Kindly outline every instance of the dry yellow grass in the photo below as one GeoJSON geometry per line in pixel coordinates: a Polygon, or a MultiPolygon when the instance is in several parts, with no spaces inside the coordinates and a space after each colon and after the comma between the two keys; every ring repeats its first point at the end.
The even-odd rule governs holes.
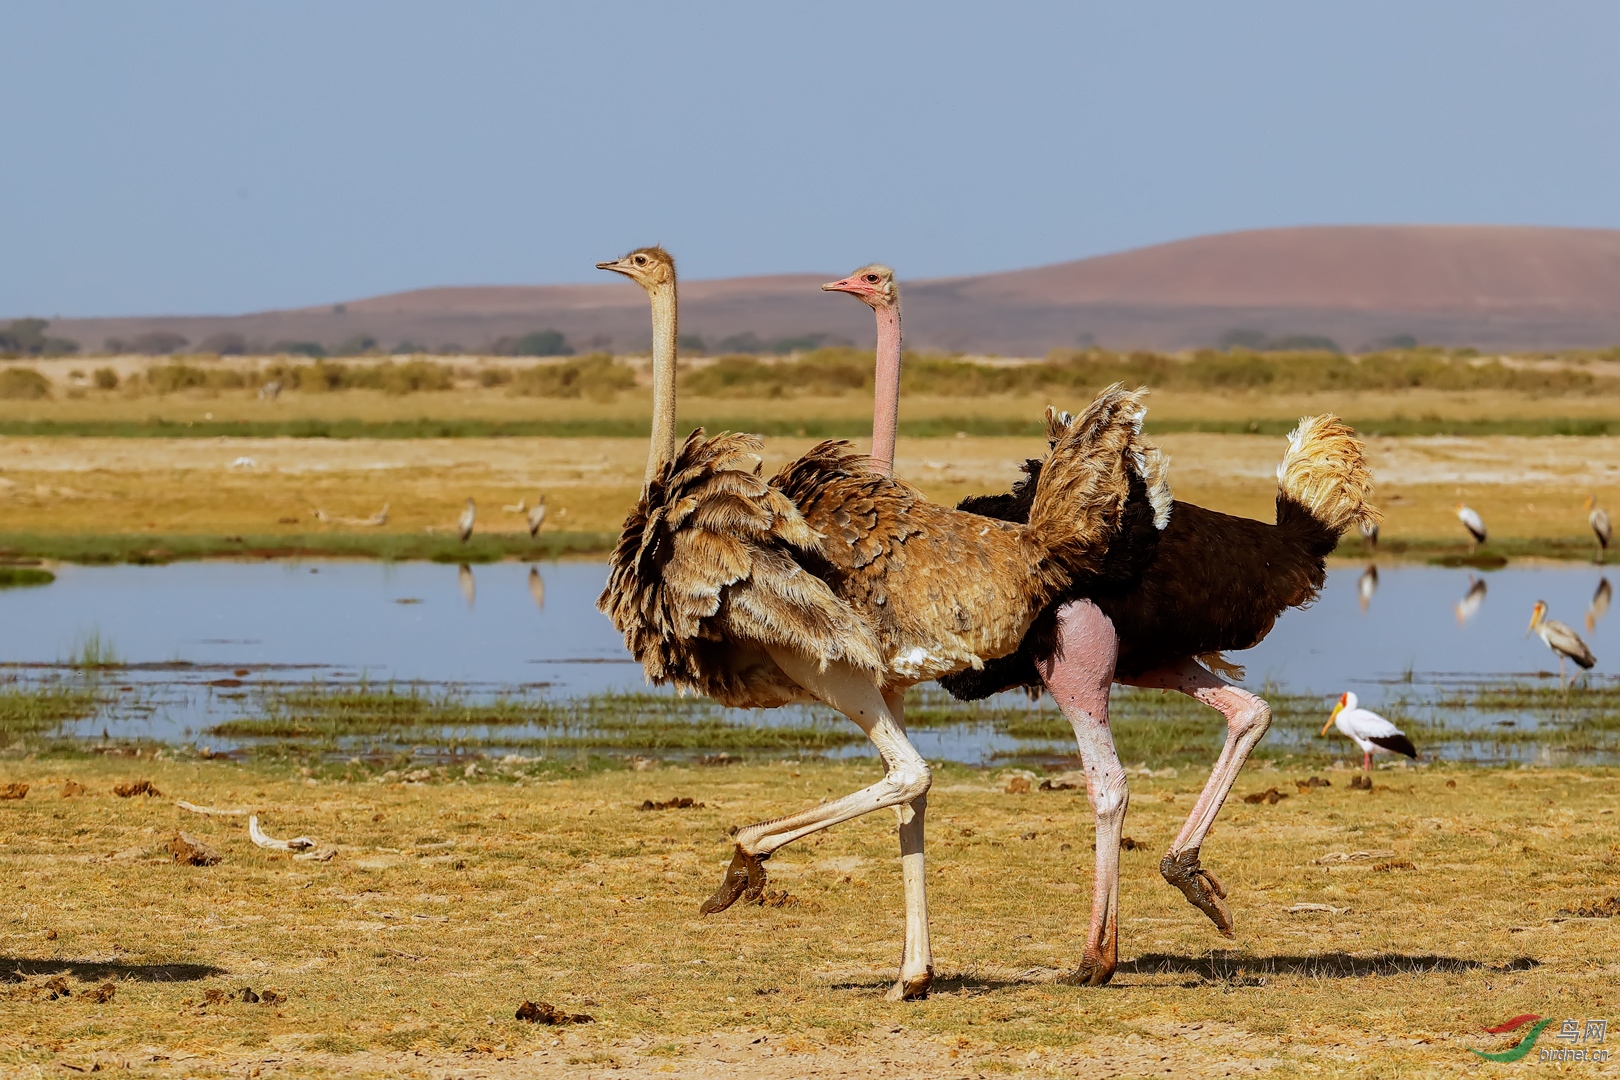
{"type": "MultiPolygon", "coordinates": [[[[551,528],[615,533],[636,494],[646,453],[644,440],[607,438],[313,439],[0,438],[0,532],[93,533],[298,534],[321,530],[312,511],[362,519],[391,503],[388,531],[451,530],[466,496],[478,500],[481,531],[517,532],[523,517],[500,508],[547,493],[551,528]],[[240,458],[251,458],[252,467],[232,466],[240,458]]],[[[1592,492],[1612,507],[1620,504],[1620,441],[1601,437],[1373,438],[1370,451],[1387,537],[1465,537],[1452,512],[1461,499],[1480,510],[1496,537],[1586,537],[1585,493],[1592,492]]],[[[1276,436],[1169,434],[1159,440],[1172,458],[1171,479],[1178,498],[1267,520],[1272,517],[1277,462],[1286,443],[1276,436]]],[[[1005,489],[1017,476],[1017,463],[1045,448],[1039,438],[901,438],[897,469],[936,500],[953,502],[968,494],[1005,489]]],[[[772,469],[808,447],[808,439],[767,439],[765,468],[772,469]]]]}
{"type": "MultiPolygon", "coordinates": [[[[1374,793],[1352,792],[1339,772],[1331,788],[1255,806],[1233,799],[1204,854],[1229,888],[1240,938],[1230,945],[1156,875],[1156,862],[1204,778],[1136,779],[1126,832],[1148,846],[1124,855],[1122,968],[1110,988],[1086,991],[1054,981],[1078,961],[1089,898],[1089,813],[1077,792],[1006,795],[997,774],[942,769],[931,799],[931,884],[939,982],[927,1002],[883,1002],[898,956],[902,912],[891,815],[875,815],[781,852],[770,869],[799,905],[696,916],[727,856],[726,826],[801,807],[871,780],[873,765],[811,762],[627,771],[423,785],[307,780],[245,765],[124,759],[0,763],[0,783],[29,782],[26,800],[0,802],[0,1074],[51,1077],[98,1066],[157,1076],[680,1076],[1282,1075],[1365,1076],[1463,1075],[1479,1066],[1468,1048],[1500,1050],[1515,1040],[1479,1031],[1520,1013],[1607,1019],[1619,1003],[1611,921],[1560,914],[1613,895],[1620,852],[1620,780],[1612,770],[1382,770],[1374,793]],[[259,810],[273,835],[310,834],[337,850],[331,862],[300,862],[250,846],[242,819],[186,814],[172,800],[259,810]],[[591,1025],[547,1029],[513,1019],[525,998],[595,1016],[591,1025]],[[225,855],[216,867],[178,866],[164,846],[182,828],[225,855]],[[116,799],[109,787],[134,777],[153,780],[163,797],[116,799]],[[640,813],[641,800],[693,795],[703,809],[640,813]],[[285,996],[274,1005],[240,1001],[242,988],[285,996]],[[64,798],[69,779],[89,791],[64,798]]],[[[1237,794],[1290,785],[1291,774],[1254,769],[1239,779],[1237,794]]]]}

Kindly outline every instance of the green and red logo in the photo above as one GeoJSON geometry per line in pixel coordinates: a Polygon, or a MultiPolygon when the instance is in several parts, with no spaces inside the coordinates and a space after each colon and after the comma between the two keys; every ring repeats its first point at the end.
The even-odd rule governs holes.
{"type": "Polygon", "coordinates": [[[1518,1061],[1528,1055],[1542,1032],[1552,1022],[1552,1018],[1544,1018],[1534,1014],[1521,1014],[1501,1024],[1483,1029],[1486,1033],[1496,1035],[1506,1034],[1529,1024],[1534,1024],[1520,1041],[1508,1050],[1497,1052],[1470,1050],[1482,1059],[1502,1063],[1518,1061]]]}

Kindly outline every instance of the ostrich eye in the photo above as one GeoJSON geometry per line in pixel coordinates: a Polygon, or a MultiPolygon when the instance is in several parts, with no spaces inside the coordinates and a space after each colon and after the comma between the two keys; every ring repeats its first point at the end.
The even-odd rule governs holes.
{"type": "Polygon", "coordinates": [[[639,265],[645,265],[647,261],[646,257],[643,255],[637,255],[635,258],[635,262],[639,265]]]}
{"type": "Polygon", "coordinates": [[[870,283],[876,283],[880,280],[876,274],[869,274],[865,276],[865,280],[870,283]]]}

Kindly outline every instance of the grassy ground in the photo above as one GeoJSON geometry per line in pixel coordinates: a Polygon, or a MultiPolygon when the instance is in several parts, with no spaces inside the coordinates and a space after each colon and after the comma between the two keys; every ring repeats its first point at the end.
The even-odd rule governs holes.
{"type": "MultiPolygon", "coordinates": [[[[67,559],[156,558],[247,552],[458,558],[464,553],[451,534],[465,498],[476,499],[480,515],[470,558],[606,549],[636,494],[646,452],[639,438],[268,439],[54,438],[0,438],[6,465],[0,476],[0,548],[11,554],[67,559]],[[544,492],[550,513],[542,546],[530,544],[517,505],[530,503],[544,492]],[[388,522],[378,529],[358,524],[387,504],[388,522]]],[[[1433,555],[1464,552],[1467,538],[1452,511],[1463,499],[1482,513],[1503,553],[1587,557],[1593,550],[1581,500],[1588,491],[1611,504],[1620,499],[1620,457],[1614,437],[1370,438],[1387,550],[1433,555]]],[[[1172,480],[1178,497],[1221,510],[1271,519],[1275,468],[1285,444],[1280,436],[1183,433],[1158,437],[1172,458],[1172,480]]],[[[934,499],[953,502],[968,494],[1004,489],[1016,478],[1018,462],[1044,448],[1039,437],[901,438],[897,469],[934,499]]],[[[807,448],[808,437],[767,438],[764,465],[769,471],[807,448]]]]}
{"type": "Polygon", "coordinates": [[[872,780],[872,764],[798,763],[573,771],[558,763],[489,764],[471,779],[421,783],[348,781],[231,763],[120,758],[12,760],[0,764],[0,784],[29,783],[26,799],[0,802],[0,879],[11,898],[0,922],[0,1071],[21,1077],[124,1066],[134,1075],[679,1076],[1054,1075],[1459,1075],[1479,1068],[1469,1049],[1502,1050],[1518,1038],[1480,1032],[1518,1014],[1605,1019],[1616,1008],[1610,920],[1567,915],[1611,897],[1620,849],[1620,777],[1611,771],[1432,769],[1380,771],[1373,793],[1350,791],[1347,772],[1328,772],[1332,787],[1296,795],[1291,772],[1252,768],[1238,781],[1237,796],[1276,787],[1291,796],[1275,804],[1231,802],[1204,852],[1228,886],[1240,937],[1229,944],[1156,876],[1157,857],[1188,810],[1202,774],[1135,778],[1127,833],[1147,847],[1124,855],[1122,965],[1111,987],[1087,991],[1054,981],[1078,961],[1089,896],[1089,812],[1076,791],[1004,794],[1004,776],[956,767],[940,769],[930,804],[930,869],[938,982],[929,1001],[898,1006],[880,998],[894,974],[902,921],[891,817],[877,814],[780,853],[770,870],[796,903],[697,916],[728,853],[727,826],[789,811],[872,780]],[[272,836],[308,834],[336,855],[328,862],[300,862],[249,844],[243,818],[188,814],[173,801],[256,811],[272,836]],[[595,1022],[555,1029],[512,1018],[522,1000],[545,1001],[595,1022]],[[178,865],[165,847],[183,829],[224,856],[215,867],[178,865]],[[641,802],[689,795],[704,806],[644,813],[641,802]],[[112,785],[149,779],[162,796],[115,797],[112,785]]]}

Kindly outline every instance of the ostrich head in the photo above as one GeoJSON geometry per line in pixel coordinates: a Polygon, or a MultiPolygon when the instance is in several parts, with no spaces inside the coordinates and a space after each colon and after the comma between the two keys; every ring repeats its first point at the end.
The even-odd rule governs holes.
{"type": "Polygon", "coordinates": [[[842,280],[821,285],[821,290],[844,292],[856,297],[876,310],[893,307],[898,301],[898,290],[893,269],[881,264],[872,264],[861,268],[842,280]]]}
{"type": "Polygon", "coordinates": [[[673,284],[675,280],[675,262],[672,256],[658,245],[636,249],[618,260],[596,263],[597,268],[619,273],[631,279],[648,291],[660,286],[673,284]]]}

